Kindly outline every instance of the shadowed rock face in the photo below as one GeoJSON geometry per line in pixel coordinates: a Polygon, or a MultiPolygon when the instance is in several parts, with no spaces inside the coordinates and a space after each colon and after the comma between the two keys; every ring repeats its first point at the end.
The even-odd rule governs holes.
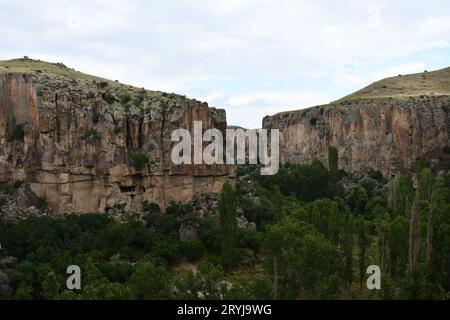
{"type": "Polygon", "coordinates": [[[363,173],[369,171],[379,171],[386,177],[400,173],[408,169],[412,168],[417,158],[424,157],[431,159],[441,153],[444,146],[450,144],[450,96],[429,97],[423,96],[404,99],[391,99],[368,102],[350,102],[336,106],[317,107],[310,109],[284,113],[264,118],[263,127],[268,129],[275,128],[280,129],[280,156],[282,164],[291,163],[308,163],[317,158],[328,164],[328,146],[335,146],[339,152],[339,167],[347,172],[356,173],[363,173]]]}
{"type": "Polygon", "coordinates": [[[126,209],[131,211],[140,209],[142,202],[146,200],[157,203],[164,208],[172,201],[181,202],[191,201],[195,194],[218,192],[228,178],[233,169],[226,166],[174,166],[171,160],[172,145],[171,136],[173,129],[184,128],[193,130],[193,120],[202,120],[204,128],[226,128],[225,111],[211,108],[206,104],[174,95],[163,95],[118,84],[100,83],[90,79],[71,79],[45,76],[37,74],[8,73],[0,75],[0,181],[23,181],[30,185],[33,192],[40,197],[47,197],[49,205],[56,213],[70,212],[83,213],[103,212],[118,203],[126,203],[126,209]],[[148,159],[141,168],[133,161],[137,157],[148,159]],[[131,99],[118,102],[125,92],[131,99]]]}

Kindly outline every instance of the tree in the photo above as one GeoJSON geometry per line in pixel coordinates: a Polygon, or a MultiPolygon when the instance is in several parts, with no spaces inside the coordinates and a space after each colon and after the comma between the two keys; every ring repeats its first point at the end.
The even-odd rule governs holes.
{"type": "Polygon", "coordinates": [[[366,228],[365,221],[362,219],[360,219],[358,225],[358,234],[359,256],[359,276],[360,290],[362,290],[363,282],[365,278],[366,274],[366,248],[368,240],[367,241],[366,228]]]}
{"type": "Polygon", "coordinates": [[[329,169],[331,178],[331,182],[334,194],[335,193],[337,192],[337,185],[339,178],[339,166],[338,162],[339,158],[337,147],[331,146],[329,148],[328,155],[329,169]]]}
{"type": "Polygon", "coordinates": [[[338,250],[321,234],[313,227],[304,222],[291,218],[287,218],[279,223],[268,228],[264,244],[264,250],[268,260],[267,270],[272,274],[272,290],[273,298],[291,299],[300,297],[313,298],[335,298],[339,292],[339,284],[341,280],[341,265],[338,250]]]}
{"type": "Polygon", "coordinates": [[[392,179],[389,183],[388,192],[388,207],[393,215],[393,217],[400,215],[405,216],[409,216],[409,215],[414,198],[415,194],[413,185],[412,175],[409,173],[400,177],[392,179]]]}
{"type": "Polygon", "coordinates": [[[416,192],[416,198],[411,212],[410,227],[409,257],[409,270],[412,275],[415,275],[417,270],[417,260],[419,256],[420,236],[420,213],[421,209],[420,202],[420,193],[419,188],[416,192]]]}
{"type": "MultiPolygon", "coordinates": [[[[445,178],[439,177],[436,180],[433,186],[433,213],[432,236],[428,245],[430,246],[430,258],[428,261],[428,267],[429,277],[428,282],[435,287],[434,293],[440,293],[444,290],[450,291],[450,261],[449,257],[450,247],[450,188],[446,186],[445,178]]],[[[438,298],[442,299],[442,294],[438,294],[438,298]]]]}
{"type": "Polygon", "coordinates": [[[332,173],[337,174],[338,172],[338,151],[336,147],[332,146],[330,146],[329,149],[328,157],[329,165],[329,171],[332,173]]]}
{"type": "Polygon", "coordinates": [[[225,279],[225,275],[224,271],[220,265],[214,265],[209,262],[203,262],[198,265],[197,283],[197,287],[204,299],[209,300],[215,300],[222,299],[224,294],[227,289],[227,285],[224,281],[225,279]]]}
{"type": "Polygon", "coordinates": [[[344,258],[344,280],[345,280],[348,292],[350,292],[351,285],[353,281],[353,247],[354,243],[353,234],[353,221],[351,213],[346,213],[344,220],[344,225],[341,231],[341,236],[342,250],[344,258]]]}
{"type": "Polygon", "coordinates": [[[132,292],[126,285],[119,283],[105,283],[98,286],[99,287],[94,287],[90,286],[86,288],[80,298],[84,300],[129,300],[133,298],[132,292]]]}
{"type": "Polygon", "coordinates": [[[182,247],[184,254],[187,259],[187,260],[192,262],[197,260],[203,256],[204,252],[204,247],[202,242],[197,240],[190,240],[186,241],[182,241],[182,247]]]}
{"type": "Polygon", "coordinates": [[[184,300],[196,300],[200,298],[198,294],[199,290],[197,281],[197,277],[190,269],[182,272],[175,276],[174,281],[174,288],[175,288],[173,296],[175,299],[184,300]]]}
{"type": "MultiPolygon", "coordinates": [[[[50,300],[55,299],[59,293],[59,290],[62,282],[61,280],[63,279],[58,279],[54,271],[49,268],[49,272],[46,273],[44,278],[41,283],[42,293],[44,298],[50,300]]],[[[44,270],[41,270],[41,272],[44,272],[45,268],[44,270]]]]}
{"type": "Polygon", "coordinates": [[[387,219],[387,231],[386,240],[388,249],[386,253],[387,261],[386,272],[388,272],[394,277],[403,277],[407,268],[408,260],[409,236],[410,222],[408,218],[402,216],[398,216],[392,220],[387,219]]]}
{"type": "Polygon", "coordinates": [[[330,188],[331,177],[330,173],[321,161],[315,159],[311,164],[301,165],[288,165],[290,166],[280,168],[279,172],[274,176],[255,176],[255,178],[261,186],[269,190],[273,190],[273,186],[279,186],[281,193],[285,196],[294,196],[300,200],[305,201],[311,201],[333,195],[334,190],[330,188]]]}
{"type": "Polygon", "coordinates": [[[165,268],[156,266],[151,262],[148,261],[137,263],[135,272],[131,275],[131,288],[137,299],[152,300],[166,299],[170,297],[169,292],[169,285],[171,281],[170,275],[168,273],[165,268]]]}
{"type": "Polygon", "coordinates": [[[378,181],[370,177],[366,176],[363,177],[363,178],[359,180],[358,184],[365,189],[369,199],[370,199],[374,196],[378,186],[378,181]]]}
{"type": "Polygon", "coordinates": [[[355,184],[353,184],[346,190],[345,194],[345,198],[346,202],[354,212],[356,212],[360,214],[365,214],[365,209],[369,198],[365,189],[359,185],[355,184]]]}
{"type": "Polygon", "coordinates": [[[237,224],[236,216],[237,214],[237,208],[236,195],[234,190],[230,183],[226,182],[223,187],[219,203],[220,221],[221,245],[223,264],[225,271],[229,271],[235,264],[237,259],[236,260],[237,224]]]}

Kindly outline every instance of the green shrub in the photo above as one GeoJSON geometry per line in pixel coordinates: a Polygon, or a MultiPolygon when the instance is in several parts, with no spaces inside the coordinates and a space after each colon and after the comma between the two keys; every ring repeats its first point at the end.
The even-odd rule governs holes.
{"type": "Polygon", "coordinates": [[[200,228],[199,233],[199,237],[203,244],[207,247],[209,251],[216,254],[220,254],[221,250],[220,237],[220,226],[217,220],[210,218],[206,218],[200,228]]]}
{"type": "Polygon", "coordinates": [[[262,243],[262,235],[258,232],[255,230],[239,230],[238,235],[238,239],[237,244],[238,248],[243,248],[241,249],[249,248],[255,251],[259,251],[260,248],[262,243]]]}
{"type": "Polygon", "coordinates": [[[138,153],[133,156],[133,165],[136,170],[142,170],[149,162],[149,160],[147,156],[141,153],[138,153]]]}
{"type": "Polygon", "coordinates": [[[37,208],[41,210],[43,210],[47,209],[48,205],[48,201],[47,197],[43,196],[45,197],[39,197],[38,199],[37,208]]]}
{"type": "Polygon", "coordinates": [[[423,169],[425,168],[429,168],[430,167],[430,163],[429,160],[424,157],[420,157],[416,159],[415,164],[415,168],[417,172],[419,172],[423,169]]]}
{"type": "Polygon", "coordinates": [[[113,209],[118,209],[116,210],[123,211],[125,209],[126,205],[126,203],[122,202],[118,202],[113,205],[113,209]]]}
{"type": "Polygon", "coordinates": [[[15,124],[13,128],[13,139],[17,141],[23,141],[24,139],[24,124],[15,124]]]}
{"type": "Polygon", "coordinates": [[[15,181],[13,182],[0,182],[0,192],[2,192],[8,194],[13,194],[20,188],[23,183],[20,181],[15,181]]]}
{"type": "Polygon", "coordinates": [[[448,145],[443,148],[443,153],[446,154],[450,154],[450,145],[448,145]]]}
{"type": "Polygon", "coordinates": [[[100,121],[101,117],[100,113],[96,112],[95,112],[92,117],[92,119],[94,124],[98,124],[100,121]]]}
{"type": "Polygon", "coordinates": [[[315,126],[317,124],[318,120],[316,117],[312,117],[310,120],[310,124],[313,126],[315,126]]]}
{"type": "Polygon", "coordinates": [[[158,213],[158,215],[161,211],[159,205],[155,203],[147,201],[144,201],[143,204],[143,211],[147,213],[158,213]]]}
{"type": "Polygon", "coordinates": [[[182,242],[182,248],[185,256],[187,260],[191,262],[195,261],[199,259],[203,256],[205,250],[204,246],[202,242],[197,240],[189,240],[191,241],[186,241],[182,242]]]}
{"type": "Polygon", "coordinates": [[[155,212],[147,211],[145,218],[146,223],[148,228],[152,230],[157,234],[165,237],[165,239],[179,239],[178,233],[180,226],[179,222],[175,216],[154,211],[155,212]]]}
{"type": "Polygon", "coordinates": [[[114,133],[117,135],[123,132],[123,130],[121,126],[115,126],[114,129],[114,133]]]}
{"type": "Polygon", "coordinates": [[[126,93],[124,94],[120,97],[120,101],[122,105],[125,105],[129,103],[132,99],[130,95],[126,93]]]}
{"type": "Polygon", "coordinates": [[[116,100],[114,96],[114,95],[110,94],[112,93],[108,91],[109,92],[106,92],[104,96],[104,100],[109,104],[112,105],[116,100]]]}
{"type": "Polygon", "coordinates": [[[88,91],[87,97],[90,99],[94,99],[96,96],[94,92],[90,91],[89,93],[88,91]]]}

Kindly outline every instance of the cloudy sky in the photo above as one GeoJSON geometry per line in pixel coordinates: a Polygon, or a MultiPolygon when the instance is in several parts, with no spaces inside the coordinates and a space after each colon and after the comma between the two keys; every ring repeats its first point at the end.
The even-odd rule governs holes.
{"type": "Polygon", "coordinates": [[[149,89],[180,93],[226,109],[229,123],[249,128],[260,128],[262,117],[282,111],[302,108],[332,101],[383,77],[442,68],[450,65],[450,1],[380,0],[367,1],[353,0],[344,1],[264,0],[190,0],[132,1],[95,0],[83,1],[45,0],[0,0],[0,60],[27,56],[54,62],[62,62],[78,70],[149,89]]]}

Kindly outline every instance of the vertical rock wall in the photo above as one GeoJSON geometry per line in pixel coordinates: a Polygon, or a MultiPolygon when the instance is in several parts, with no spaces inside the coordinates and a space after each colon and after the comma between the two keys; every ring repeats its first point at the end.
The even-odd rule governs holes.
{"type": "Polygon", "coordinates": [[[190,202],[195,194],[219,192],[224,182],[229,178],[232,168],[225,166],[173,166],[170,156],[173,144],[171,140],[172,130],[180,128],[192,129],[194,120],[201,120],[205,128],[226,127],[225,112],[211,108],[207,104],[175,95],[169,95],[141,90],[118,84],[104,83],[89,79],[71,79],[16,73],[0,74],[0,181],[23,181],[28,184],[37,196],[47,198],[50,207],[57,213],[71,212],[82,213],[103,212],[119,203],[125,203],[128,211],[138,210],[145,200],[158,203],[163,209],[171,202],[190,202]],[[141,168],[134,163],[140,158],[143,163],[141,168]],[[130,99],[121,99],[126,94],[130,99]]]}
{"type": "Polygon", "coordinates": [[[339,152],[339,163],[340,169],[353,173],[372,171],[379,171],[386,177],[400,173],[412,167],[418,158],[423,157],[430,159],[436,158],[442,153],[443,147],[450,144],[450,96],[429,97],[422,96],[403,100],[389,99],[363,103],[359,102],[318,107],[304,110],[283,113],[264,119],[263,127],[268,129],[277,128],[281,130],[280,137],[280,155],[282,163],[308,163],[317,158],[327,164],[329,146],[335,146],[339,152]]]}

